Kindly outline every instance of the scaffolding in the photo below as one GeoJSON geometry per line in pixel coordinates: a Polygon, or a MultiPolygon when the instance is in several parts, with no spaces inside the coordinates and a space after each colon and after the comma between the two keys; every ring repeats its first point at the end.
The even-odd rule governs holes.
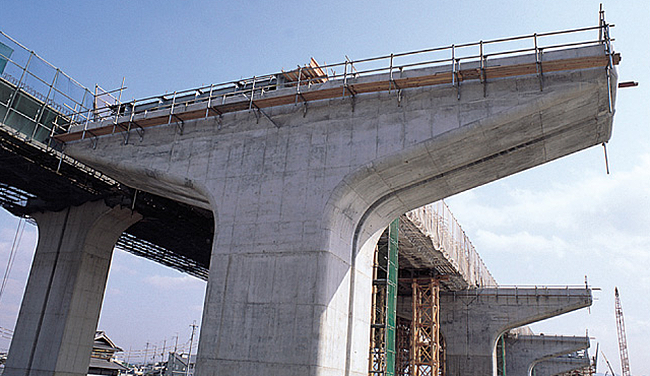
{"type": "Polygon", "coordinates": [[[380,239],[375,254],[373,288],[373,303],[371,327],[369,376],[395,376],[396,352],[396,335],[397,325],[396,318],[398,271],[398,233],[399,219],[395,219],[389,226],[380,239]]]}
{"type": "Polygon", "coordinates": [[[427,279],[417,279],[412,282],[412,296],[413,314],[411,342],[411,376],[438,376],[440,371],[440,351],[439,314],[440,307],[439,294],[439,282],[434,278],[427,279]]]}

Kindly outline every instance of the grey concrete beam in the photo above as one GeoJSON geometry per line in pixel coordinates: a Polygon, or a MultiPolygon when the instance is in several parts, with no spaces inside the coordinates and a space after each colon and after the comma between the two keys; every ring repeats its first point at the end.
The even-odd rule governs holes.
{"type": "Polygon", "coordinates": [[[446,341],[447,351],[447,374],[451,376],[492,375],[495,369],[494,354],[497,339],[508,330],[578,309],[590,306],[592,302],[591,290],[587,288],[487,288],[440,294],[441,304],[440,319],[441,331],[446,341]]]}
{"type": "Polygon", "coordinates": [[[533,376],[557,376],[568,372],[580,370],[590,366],[590,359],[586,356],[580,356],[576,355],[571,357],[567,356],[554,358],[541,361],[536,364],[533,369],[533,376]]]}
{"type": "Polygon", "coordinates": [[[548,359],[576,352],[585,349],[589,347],[589,337],[560,336],[536,335],[505,335],[506,353],[506,375],[515,376],[530,376],[533,368],[537,363],[544,359],[548,359]]]}
{"type": "Polygon", "coordinates": [[[87,374],[95,331],[100,313],[114,245],[123,231],[142,217],[138,214],[118,207],[109,209],[103,202],[91,202],[78,207],[70,207],[64,211],[39,213],[34,215],[39,228],[39,239],[19,314],[4,373],[7,376],[81,376],[87,374]]]}

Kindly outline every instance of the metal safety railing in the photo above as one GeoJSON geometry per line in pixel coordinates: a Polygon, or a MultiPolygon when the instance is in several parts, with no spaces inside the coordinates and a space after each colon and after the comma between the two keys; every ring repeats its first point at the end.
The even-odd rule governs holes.
{"type": "Polygon", "coordinates": [[[444,201],[441,200],[407,212],[406,216],[415,223],[421,223],[423,231],[432,241],[435,248],[443,253],[465,279],[470,287],[497,287],[497,282],[491,274],[468,237],[444,201]]]}
{"type": "Polygon", "coordinates": [[[5,125],[31,138],[46,143],[55,133],[62,133],[66,131],[66,125],[77,122],[83,118],[82,114],[93,108],[94,95],[80,83],[57,68],[0,30],[0,123],[5,125]]]}
{"type": "Polygon", "coordinates": [[[608,74],[613,65],[610,29],[613,25],[605,23],[604,12],[601,8],[599,22],[597,26],[495,39],[413,51],[357,60],[347,58],[343,62],[319,66],[311,64],[299,66],[294,70],[183,90],[167,95],[160,95],[124,102],[114,96],[111,101],[93,101],[96,105],[101,102],[101,106],[85,107],[71,116],[63,128],[79,130],[79,126],[83,126],[84,136],[86,131],[93,135],[87,124],[94,122],[114,121],[114,130],[130,131],[132,126],[137,128],[141,136],[144,131],[134,120],[134,116],[160,110],[169,110],[167,124],[177,123],[181,132],[183,120],[178,115],[184,107],[197,103],[205,103],[205,117],[219,115],[225,112],[217,106],[244,102],[247,106],[238,106],[235,110],[258,110],[268,117],[257,105],[257,101],[280,89],[293,88],[296,103],[307,103],[304,89],[320,85],[329,88],[340,86],[340,96],[354,96],[354,79],[364,76],[385,74],[389,83],[388,91],[396,90],[401,97],[401,89],[395,74],[407,70],[432,67],[443,67],[451,75],[451,84],[456,87],[460,99],[461,68],[469,63],[478,66],[480,82],[485,82],[487,78],[488,59],[533,53],[535,57],[536,74],[540,77],[540,90],[543,86],[543,56],[546,51],[603,44],[609,59],[608,74]],[[123,115],[127,117],[126,125],[121,125],[123,115]]]}

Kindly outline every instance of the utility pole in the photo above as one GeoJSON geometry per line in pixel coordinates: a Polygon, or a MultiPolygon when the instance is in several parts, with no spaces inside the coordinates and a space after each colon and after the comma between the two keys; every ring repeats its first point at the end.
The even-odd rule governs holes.
{"type": "Polygon", "coordinates": [[[178,343],[179,336],[177,332],[176,335],[176,339],[174,348],[174,352],[175,354],[177,353],[178,343]]]}
{"type": "Polygon", "coordinates": [[[186,370],[186,376],[187,376],[191,375],[190,374],[191,353],[192,351],[193,340],[196,328],[197,328],[196,321],[193,321],[193,324],[189,326],[192,327],[192,331],[190,340],[190,344],[188,354],[188,358],[186,370]]]}
{"type": "Polygon", "coordinates": [[[164,361],[164,357],[166,349],[166,337],[163,342],[163,349],[161,353],[161,361],[164,361]]]}
{"type": "Polygon", "coordinates": [[[149,344],[149,342],[146,342],[145,352],[143,362],[146,366],[149,344]]]}

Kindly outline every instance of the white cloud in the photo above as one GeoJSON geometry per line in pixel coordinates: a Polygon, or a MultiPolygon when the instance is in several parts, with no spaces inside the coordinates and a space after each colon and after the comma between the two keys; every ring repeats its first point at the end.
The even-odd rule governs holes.
{"type": "Polygon", "coordinates": [[[148,277],[143,280],[148,284],[161,289],[172,289],[176,290],[181,289],[190,289],[201,288],[205,283],[205,282],[195,277],[187,275],[173,276],[153,275],[148,277]]]}
{"type": "Polygon", "coordinates": [[[565,252],[569,249],[569,245],[563,240],[555,236],[548,237],[530,234],[528,231],[522,231],[507,235],[503,234],[497,234],[490,231],[479,229],[476,233],[476,240],[482,244],[489,244],[491,249],[495,249],[501,252],[516,254],[525,254],[533,252],[539,254],[550,254],[560,258],[565,256],[565,252]]]}

